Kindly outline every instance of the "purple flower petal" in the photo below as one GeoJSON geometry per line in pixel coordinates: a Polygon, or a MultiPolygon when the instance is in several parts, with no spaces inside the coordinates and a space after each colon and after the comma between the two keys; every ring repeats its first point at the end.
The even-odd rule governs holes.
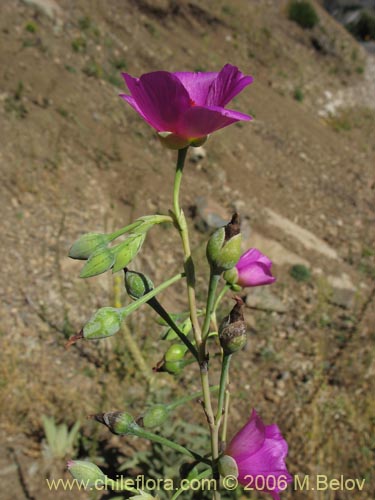
{"type": "Polygon", "coordinates": [[[246,458],[246,457],[255,453],[262,447],[265,439],[265,427],[255,410],[253,410],[250,419],[247,423],[234,437],[228,446],[225,454],[232,456],[237,461],[246,458]]]}
{"type": "Polygon", "coordinates": [[[145,74],[139,79],[133,78],[131,75],[124,73],[123,76],[135,102],[146,121],[152,125],[157,131],[168,131],[176,133],[176,128],[179,116],[191,107],[189,94],[178,78],[169,72],[163,71],[158,71],[145,74]]]}
{"type": "Polygon", "coordinates": [[[237,284],[243,287],[249,287],[265,285],[271,284],[276,281],[276,277],[272,276],[270,269],[267,265],[259,261],[254,263],[249,266],[245,267],[239,271],[239,274],[237,284]]]}
{"type": "Polygon", "coordinates": [[[288,446],[276,424],[265,426],[254,410],[253,411],[250,420],[236,435],[232,440],[225,453],[234,459],[238,468],[238,480],[241,484],[250,486],[255,489],[271,494],[274,500],[280,500],[278,492],[284,490],[287,484],[292,481],[292,476],[288,473],[285,462],[285,459],[288,452],[288,446]]]}
{"type": "Polygon", "coordinates": [[[251,117],[242,113],[217,107],[192,106],[182,115],[178,124],[178,134],[184,136],[191,138],[198,138],[212,133],[217,130],[225,127],[235,122],[242,120],[251,120],[251,117]]]}
{"type": "Polygon", "coordinates": [[[208,93],[206,103],[209,106],[219,106],[223,107],[247,86],[252,83],[253,79],[251,76],[244,76],[238,69],[238,68],[227,63],[222,69],[215,80],[213,82],[208,93]]]}
{"type": "Polygon", "coordinates": [[[217,72],[206,72],[208,73],[200,72],[176,72],[178,73],[173,73],[181,82],[187,91],[189,95],[191,100],[195,105],[200,106],[205,106],[208,92],[213,81],[217,78],[218,74],[217,72]]]}

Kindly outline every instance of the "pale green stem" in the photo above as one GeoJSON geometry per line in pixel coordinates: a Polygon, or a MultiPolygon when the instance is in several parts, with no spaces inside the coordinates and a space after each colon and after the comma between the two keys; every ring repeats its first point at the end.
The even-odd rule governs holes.
{"type": "MultiPolygon", "coordinates": [[[[130,330],[127,325],[123,323],[120,330],[126,342],[126,346],[138,367],[141,373],[145,378],[148,384],[151,384],[153,379],[153,373],[150,367],[146,362],[138,345],[133,338],[132,334],[130,330]]],[[[122,282],[120,276],[115,276],[114,281],[114,307],[119,308],[121,307],[121,291],[120,282],[122,282]]]]}
{"type": "Polygon", "coordinates": [[[224,411],[222,429],[220,448],[220,451],[224,451],[226,444],[227,436],[228,420],[229,412],[230,396],[230,392],[227,388],[225,392],[224,405],[224,411]]]}
{"type": "Polygon", "coordinates": [[[206,310],[204,323],[202,331],[203,342],[205,342],[208,336],[210,327],[211,317],[212,312],[213,314],[214,308],[215,296],[218,283],[220,276],[211,272],[210,275],[209,288],[208,292],[206,310]]]}
{"type": "Polygon", "coordinates": [[[184,164],[188,148],[179,149],[176,167],[173,196],[174,215],[175,215],[177,227],[180,233],[184,252],[184,265],[187,282],[189,307],[194,335],[198,349],[202,343],[200,326],[198,320],[195,292],[195,274],[194,265],[191,254],[190,245],[186,220],[183,212],[180,207],[179,196],[184,164]]]}
{"type": "MultiPolygon", "coordinates": [[[[198,391],[193,394],[192,395],[181,398],[167,405],[168,410],[172,410],[179,406],[191,401],[200,397],[202,397],[202,391],[198,391]]],[[[210,392],[215,392],[219,391],[220,385],[210,386],[210,392]]]]}
{"type": "MultiPolygon", "coordinates": [[[[137,220],[131,224],[120,229],[114,232],[109,235],[109,240],[110,242],[122,235],[141,225],[143,221],[141,220],[137,220]]],[[[159,215],[159,223],[164,222],[168,222],[172,224],[173,220],[170,216],[164,215],[166,216],[159,215]]]]}
{"type": "Polygon", "coordinates": [[[183,446],[155,433],[147,431],[137,425],[132,428],[131,433],[133,435],[150,440],[151,441],[168,447],[184,455],[199,461],[202,462],[207,463],[207,459],[196,453],[188,449],[183,446]]]}
{"type": "MultiPolygon", "coordinates": [[[[209,424],[211,439],[212,464],[215,471],[215,476],[217,476],[216,468],[217,466],[216,462],[218,457],[218,430],[214,423],[214,417],[211,400],[207,361],[206,357],[205,346],[202,340],[202,335],[198,319],[195,292],[195,274],[194,265],[191,254],[187,223],[183,212],[180,207],[179,200],[179,194],[187,148],[178,151],[178,157],[176,167],[173,198],[174,212],[176,220],[176,226],[180,232],[184,253],[184,266],[187,282],[189,307],[195,341],[197,346],[199,355],[200,375],[202,387],[204,408],[207,420],[209,424]]],[[[214,500],[220,500],[220,493],[215,490],[214,495],[214,500]]]]}
{"type": "Polygon", "coordinates": [[[109,241],[113,241],[114,240],[125,233],[130,231],[138,226],[143,222],[141,221],[135,221],[135,222],[118,230],[114,232],[109,235],[109,241]]]}
{"type": "Polygon", "coordinates": [[[216,311],[221,301],[227,292],[230,288],[230,284],[226,284],[223,288],[218,295],[213,308],[213,313],[216,313],[216,311]]]}
{"type": "Polygon", "coordinates": [[[220,426],[221,420],[223,413],[224,394],[227,386],[227,382],[231,357],[233,355],[224,355],[221,370],[220,385],[218,401],[218,407],[216,416],[215,423],[219,428],[220,426]]]}
{"type": "Polygon", "coordinates": [[[185,276],[185,273],[179,273],[152,290],[126,307],[120,309],[120,314],[124,317],[138,309],[142,304],[146,303],[160,292],[168,287],[178,281],[185,276]]]}

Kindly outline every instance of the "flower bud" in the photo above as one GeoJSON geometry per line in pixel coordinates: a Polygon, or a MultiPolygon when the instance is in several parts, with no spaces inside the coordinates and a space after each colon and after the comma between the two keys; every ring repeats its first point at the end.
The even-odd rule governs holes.
{"type": "Polygon", "coordinates": [[[219,458],[218,464],[218,468],[221,476],[225,477],[230,476],[234,476],[236,479],[238,476],[238,467],[236,462],[231,456],[227,455],[224,455],[219,458]]]}
{"type": "Polygon", "coordinates": [[[236,212],[227,226],[217,229],[210,238],[208,242],[206,252],[207,258],[215,274],[219,274],[234,267],[239,259],[241,254],[241,243],[242,237],[240,233],[239,218],[238,214],[236,212]]]}
{"type": "Polygon", "coordinates": [[[101,233],[86,233],[73,243],[69,251],[69,257],[75,259],[84,260],[88,259],[91,254],[100,247],[107,245],[109,241],[109,236],[101,233]]]}
{"type": "Polygon", "coordinates": [[[129,235],[127,239],[112,249],[115,257],[113,268],[113,273],[114,273],[123,269],[133,260],[138,253],[141,248],[147,234],[133,234],[129,235]]]}
{"type": "Polygon", "coordinates": [[[92,416],[95,420],[107,426],[110,431],[114,434],[121,435],[131,435],[136,428],[139,427],[132,416],[126,412],[118,411],[110,412],[98,414],[92,416]]]}
{"type": "Polygon", "coordinates": [[[165,422],[169,415],[169,411],[166,405],[158,404],[148,409],[144,414],[137,422],[141,426],[147,428],[151,428],[156,427],[161,425],[165,422]]]}
{"type": "Polygon", "coordinates": [[[107,476],[101,471],[101,469],[94,464],[90,462],[82,460],[69,460],[67,463],[67,467],[69,471],[72,475],[74,479],[83,483],[85,487],[95,487],[101,484],[105,484],[107,476]]]}
{"type": "Polygon", "coordinates": [[[149,292],[154,289],[154,285],[152,281],[145,275],[141,273],[129,270],[125,268],[125,284],[126,290],[130,297],[135,300],[140,298],[149,292]]]}
{"type": "Polygon", "coordinates": [[[121,314],[119,309],[111,307],[103,307],[96,312],[85,325],[83,328],[83,338],[93,340],[105,338],[112,336],[117,333],[121,326],[121,314]]]}
{"type": "Polygon", "coordinates": [[[105,272],[106,271],[111,268],[115,260],[115,257],[111,249],[104,247],[105,248],[99,247],[91,254],[81,271],[80,276],[82,278],[86,278],[95,276],[105,272]]]}
{"type": "Polygon", "coordinates": [[[246,344],[247,337],[246,336],[246,324],[243,315],[242,310],[244,303],[240,297],[235,297],[236,303],[229,315],[224,318],[219,328],[219,339],[225,355],[229,355],[242,349],[246,344]]]}
{"type": "Polygon", "coordinates": [[[225,272],[223,276],[223,277],[226,281],[228,284],[233,285],[237,282],[238,278],[238,272],[235,266],[225,272]]]}

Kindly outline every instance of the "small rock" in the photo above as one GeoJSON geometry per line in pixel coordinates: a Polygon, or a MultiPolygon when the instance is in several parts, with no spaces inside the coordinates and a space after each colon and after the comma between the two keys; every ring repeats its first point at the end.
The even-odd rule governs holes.
{"type": "Polygon", "coordinates": [[[189,160],[193,163],[197,163],[201,161],[205,158],[206,158],[206,151],[201,145],[200,147],[192,148],[190,154],[189,160]]]}
{"type": "Polygon", "coordinates": [[[258,288],[253,288],[246,298],[246,306],[252,308],[267,311],[271,311],[276,312],[282,314],[287,312],[287,306],[276,296],[265,287],[260,287],[258,288]]]}
{"type": "Polygon", "coordinates": [[[351,309],[355,304],[355,298],[357,290],[350,278],[345,272],[340,276],[327,276],[327,281],[331,289],[328,292],[329,297],[328,298],[330,302],[346,309],[351,309]]]}
{"type": "Polygon", "coordinates": [[[42,12],[51,19],[54,20],[58,17],[62,17],[62,11],[61,7],[57,4],[55,0],[23,0],[23,2],[36,8],[42,12]]]}
{"type": "Polygon", "coordinates": [[[224,226],[230,221],[231,217],[228,211],[226,210],[220,205],[213,200],[209,198],[203,197],[197,197],[196,204],[193,208],[194,217],[195,221],[195,225],[198,230],[205,232],[224,226]]]}

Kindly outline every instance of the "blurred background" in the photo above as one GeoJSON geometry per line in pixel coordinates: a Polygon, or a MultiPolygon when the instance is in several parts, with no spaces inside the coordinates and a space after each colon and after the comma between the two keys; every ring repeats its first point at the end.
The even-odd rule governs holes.
{"type": "MultiPolygon", "coordinates": [[[[125,324],[123,334],[104,341],[80,343],[65,351],[66,338],[77,332],[98,307],[126,303],[121,277],[109,273],[87,280],[78,279],[81,263],[67,259],[69,247],[84,231],[110,232],[145,214],[166,213],[171,205],[175,153],[162,148],[150,127],[117,95],[126,90],[121,71],[137,76],[153,70],[184,71],[218,71],[227,61],[255,80],[230,106],[255,117],[254,122],[237,124],[215,133],[201,149],[191,150],[183,182],[182,205],[189,217],[195,257],[199,259],[198,300],[204,306],[206,275],[205,242],[215,227],[225,224],[235,209],[241,213],[245,249],[255,246],[272,258],[277,281],[273,286],[243,291],[249,335],[248,348],[235,357],[231,379],[232,401],[228,435],[233,436],[256,406],[266,424],[277,422],[289,444],[288,466],[291,474],[366,479],[364,491],[287,491],[281,498],[303,500],[369,500],[374,498],[374,415],[375,141],[375,6],[372,0],[293,1],[263,0],[17,0],[0,2],[0,182],[1,203],[0,444],[0,495],[2,499],[95,499],[116,497],[92,492],[49,491],[44,478],[68,477],[64,464],[68,458],[89,458],[113,477],[120,472],[129,478],[145,471],[149,477],[175,477],[182,460],[176,454],[135,438],[118,438],[86,416],[97,412],[124,409],[138,416],[151,402],[166,402],[200,389],[196,368],[188,367],[176,377],[151,371],[170,344],[159,339],[164,331],[147,308],[141,308],[125,324]],[[139,359],[130,346],[133,338],[140,346],[145,360],[139,359]]],[[[182,255],[176,233],[169,227],[153,229],[132,268],[147,273],[157,285],[181,269],[182,255]]],[[[208,442],[201,405],[190,402],[157,432],[204,451],[208,442]]],[[[180,284],[162,295],[161,302],[171,312],[186,310],[185,291],[180,284]]],[[[229,296],[219,315],[226,315],[232,303],[229,296]]],[[[211,382],[219,380],[214,369],[211,382]]],[[[254,493],[253,499],[268,498],[254,493]]]]}

